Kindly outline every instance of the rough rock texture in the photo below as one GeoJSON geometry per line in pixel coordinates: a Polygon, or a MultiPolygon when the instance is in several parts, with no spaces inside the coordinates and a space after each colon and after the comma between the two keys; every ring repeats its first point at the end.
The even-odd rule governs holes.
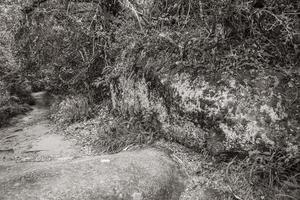
{"type": "MultiPolygon", "coordinates": [[[[297,132],[299,132],[299,99],[295,98],[299,89],[298,80],[291,80],[286,84],[284,78],[277,74],[273,74],[266,72],[249,72],[249,74],[242,74],[243,80],[226,73],[212,75],[200,75],[193,77],[186,73],[168,75],[159,77],[158,82],[154,88],[149,87],[150,83],[143,79],[136,82],[134,80],[121,77],[119,81],[118,94],[116,104],[122,112],[132,113],[136,113],[140,110],[144,112],[157,112],[159,121],[162,123],[162,127],[176,139],[192,147],[202,148],[205,144],[214,153],[230,149],[235,149],[250,150],[262,145],[271,147],[282,146],[286,146],[288,151],[297,153],[297,132]],[[284,84],[289,86],[285,88],[284,84]]],[[[244,73],[248,73],[245,69],[244,73]]]]}
{"type": "Polygon", "coordinates": [[[123,152],[118,154],[93,157],[88,157],[61,162],[57,161],[49,163],[22,163],[10,166],[8,164],[0,166],[0,199],[5,200],[16,200],[20,199],[32,200],[41,199],[45,200],[70,199],[74,200],[97,199],[109,200],[126,199],[140,200],[144,199],[151,200],[158,200],[179,199],[180,195],[184,188],[183,179],[180,172],[170,158],[164,153],[151,149],[137,151],[123,152]]]}

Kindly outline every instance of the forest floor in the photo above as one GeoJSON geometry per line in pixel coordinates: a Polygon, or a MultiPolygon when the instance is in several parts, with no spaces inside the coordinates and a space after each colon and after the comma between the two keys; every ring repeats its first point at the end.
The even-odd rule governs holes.
{"type": "MultiPolygon", "coordinates": [[[[58,161],[71,160],[82,157],[96,155],[89,146],[83,147],[77,139],[65,136],[62,130],[59,132],[60,129],[47,118],[48,109],[34,105],[33,110],[24,115],[17,116],[11,120],[11,125],[5,128],[0,129],[0,166],[12,165],[19,163],[45,162],[51,164],[49,161],[58,161]]],[[[186,183],[186,189],[180,198],[181,200],[204,199],[269,199],[264,196],[262,191],[254,191],[247,180],[245,173],[242,167],[237,165],[231,165],[234,163],[217,163],[212,160],[210,156],[194,152],[178,144],[162,140],[157,142],[152,146],[163,151],[167,151],[169,155],[187,175],[188,179],[186,183]]]]}
{"type": "MultiPolygon", "coordinates": [[[[34,105],[33,110],[24,115],[20,115],[12,119],[10,124],[8,127],[0,129],[0,166],[16,165],[19,163],[27,163],[42,162],[51,165],[52,162],[47,161],[57,161],[72,160],[81,157],[95,155],[89,148],[81,146],[76,139],[64,136],[63,132],[60,133],[58,128],[47,118],[48,109],[34,105]]],[[[169,143],[165,141],[160,141],[155,144],[156,148],[161,148],[162,151],[169,149],[169,154],[172,158],[185,172],[189,178],[189,182],[187,185],[187,191],[183,194],[181,199],[195,199],[195,195],[199,196],[199,188],[202,192],[203,186],[210,182],[206,178],[200,177],[196,174],[211,166],[211,163],[205,162],[199,162],[205,159],[198,154],[193,153],[187,149],[179,145],[173,143],[169,143]],[[199,167],[203,168],[200,171],[199,167]]],[[[202,197],[207,196],[211,197],[211,193],[215,196],[219,192],[212,190],[209,195],[200,193],[202,197]]],[[[204,190],[205,194],[208,190],[204,190]]]]}
{"type": "Polygon", "coordinates": [[[1,129],[0,130],[0,163],[15,162],[40,162],[44,161],[66,159],[85,155],[89,153],[78,145],[76,145],[76,141],[71,139],[66,139],[60,134],[55,133],[56,128],[47,118],[47,114],[48,110],[42,107],[34,106],[32,111],[26,114],[15,117],[11,122],[11,126],[1,129]]]}
{"type": "Polygon", "coordinates": [[[47,119],[48,110],[42,107],[34,106],[32,111],[26,114],[14,118],[9,126],[0,130],[0,199],[14,200],[21,199],[95,199],[96,195],[98,199],[125,199],[123,198],[115,198],[115,195],[125,195],[128,200],[133,190],[140,192],[132,194],[135,200],[142,200],[141,195],[149,195],[158,196],[153,199],[165,199],[164,196],[172,194],[177,198],[184,188],[183,179],[180,174],[176,164],[165,153],[152,148],[110,155],[102,155],[100,156],[79,145],[76,141],[77,140],[64,136],[57,126],[47,119]],[[172,192],[162,193],[163,190],[172,192]]]}

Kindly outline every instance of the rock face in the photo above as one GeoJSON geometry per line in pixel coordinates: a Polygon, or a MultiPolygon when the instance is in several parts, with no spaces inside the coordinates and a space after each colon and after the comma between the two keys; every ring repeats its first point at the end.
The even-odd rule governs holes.
{"type": "Polygon", "coordinates": [[[23,163],[11,166],[0,166],[0,200],[17,200],[21,199],[32,200],[40,199],[47,200],[70,200],[89,200],[93,199],[102,200],[113,200],[124,199],[141,200],[145,199],[150,200],[172,200],[179,199],[180,195],[184,188],[183,181],[183,177],[173,161],[164,153],[151,149],[137,151],[123,152],[118,154],[83,158],[64,161],[57,161],[49,163],[23,163]]]}
{"type": "Polygon", "coordinates": [[[206,75],[198,75],[196,78],[186,73],[167,75],[161,75],[155,85],[154,89],[149,89],[149,82],[145,79],[141,79],[137,81],[121,77],[119,80],[120,84],[116,89],[122,92],[116,92],[115,105],[123,112],[131,113],[148,112],[153,112],[158,113],[158,120],[160,121],[165,132],[170,134],[172,138],[188,146],[200,149],[206,146],[215,154],[224,151],[238,148],[247,151],[255,149],[260,145],[266,145],[272,147],[287,146],[289,150],[294,149],[293,152],[298,152],[295,143],[297,134],[299,127],[298,113],[299,107],[296,102],[300,99],[292,99],[293,104],[288,102],[290,95],[298,87],[295,82],[291,81],[288,83],[290,87],[285,87],[282,82],[285,81],[277,74],[272,75],[271,72],[262,72],[255,74],[245,74],[243,80],[248,84],[243,83],[229,74],[217,74],[213,77],[206,75]]]}

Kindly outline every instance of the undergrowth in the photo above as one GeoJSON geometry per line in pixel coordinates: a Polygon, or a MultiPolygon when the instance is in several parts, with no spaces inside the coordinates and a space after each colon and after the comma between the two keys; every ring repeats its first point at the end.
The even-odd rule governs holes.
{"type": "Polygon", "coordinates": [[[55,122],[61,125],[68,125],[75,122],[85,120],[91,117],[92,115],[93,104],[89,99],[89,98],[82,96],[84,95],[79,95],[77,96],[70,96],[60,101],[55,102],[51,107],[50,110],[50,118],[55,122]]]}
{"type": "Polygon", "coordinates": [[[159,122],[156,118],[156,113],[150,113],[144,114],[140,113],[140,114],[130,118],[128,118],[125,116],[118,117],[114,117],[112,121],[107,124],[102,124],[98,127],[97,134],[97,138],[93,145],[97,146],[100,151],[109,152],[111,153],[120,151],[125,148],[131,145],[136,145],[151,144],[155,141],[161,137],[161,126],[159,122]]]}
{"type": "MultiPolygon", "coordinates": [[[[17,96],[11,96],[7,89],[6,88],[0,80],[0,127],[7,125],[8,125],[11,118],[16,116],[20,114],[24,114],[26,112],[30,111],[31,109],[29,105],[22,101],[24,99],[21,99],[17,96]]],[[[32,101],[31,97],[27,94],[26,96],[32,103],[32,101]]]]}
{"type": "MultiPolygon", "coordinates": [[[[280,169],[276,170],[277,160],[268,163],[274,167],[272,172],[266,171],[264,173],[264,178],[259,174],[257,168],[262,168],[266,165],[253,161],[259,159],[259,156],[250,157],[243,159],[234,158],[225,162],[221,162],[204,151],[200,154],[180,145],[166,141],[160,141],[154,144],[160,148],[162,147],[170,152],[171,157],[178,163],[185,172],[188,177],[188,180],[186,190],[180,198],[182,200],[192,200],[206,197],[207,199],[230,200],[252,200],[256,199],[265,200],[291,200],[298,199],[300,191],[299,182],[299,172],[295,171],[292,176],[289,174],[283,179],[283,177],[279,178],[279,174],[283,175],[280,169]]],[[[270,166],[264,169],[268,171],[270,166]]]]}

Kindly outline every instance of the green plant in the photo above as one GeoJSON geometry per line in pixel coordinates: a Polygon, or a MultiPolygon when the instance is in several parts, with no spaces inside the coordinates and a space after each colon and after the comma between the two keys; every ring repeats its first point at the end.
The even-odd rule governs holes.
{"type": "Polygon", "coordinates": [[[88,98],[81,95],[77,95],[79,96],[70,96],[59,102],[57,102],[52,105],[50,110],[51,114],[50,115],[51,119],[57,123],[62,124],[69,124],[73,123],[77,121],[85,120],[91,117],[92,115],[92,109],[93,105],[88,98]]]}
{"type": "Polygon", "coordinates": [[[15,96],[11,96],[8,91],[6,86],[5,85],[1,80],[0,83],[0,127],[9,124],[9,120],[13,117],[19,114],[22,114],[26,112],[31,110],[31,109],[26,102],[22,102],[19,98],[15,96]]]}
{"type": "Polygon", "coordinates": [[[161,137],[161,125],[157,119],[156,113],[148,112],[150,113],[140,113],[139,115],[133,116],[128,120],[128,117],[124,116],[115,118],[111,121],[107,123],[100,122],[100,125],[98,129],[97,138],[94,143],[97,148],[105,152],[118,152],[126,147],[131,145],[135,145],[150,144],[161,137]]]}
{"type": "MultiPolygon", "coordinates": [[[[278,194],[280,199],[280,195],[286,196],[293,195],[292,193],[288,195],[288,192],[294,191],[300,188],[299,176],[300,172],[299,168],[300,164],[299,158],[298,147],[294,145],[292,152],[287,152],[286,150],[278,148],[264,152],[255,151],[251,152],[248,162],[251,167],[250,179],[256,184],[262,185],[272,191],[274,191],[278,194]]],[[[296,196],[293,197],[296,198],[296,196]]]]}

